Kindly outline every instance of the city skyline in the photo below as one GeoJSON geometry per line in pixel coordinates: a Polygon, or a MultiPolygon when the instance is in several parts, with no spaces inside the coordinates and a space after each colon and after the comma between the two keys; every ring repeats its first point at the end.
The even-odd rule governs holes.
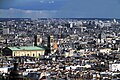
{"type": "Polygon", "coordinates": [[[25,1],[17,0],[11,0],[13,1],[5,0],[1,0],[0,3],[0,17],[3,18],[120,18],[119,14],[120,12],[120,11],[118,11],[120,7],[120,1],[118,0],[89,0],[91,1],[85,0],[74,0],[76,1],[70,0],[23,0],[25,1]]]}

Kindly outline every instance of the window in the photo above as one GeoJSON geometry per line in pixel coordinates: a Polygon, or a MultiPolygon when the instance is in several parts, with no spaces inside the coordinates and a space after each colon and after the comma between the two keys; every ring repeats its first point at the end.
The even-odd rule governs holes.
{"type": "Polygon", "coordinates": [[[39,55],[40,57],[40,52],[39,55]]]}
{"type": "Polygon", "coordinates": [[[14,51],[14,55],[15,57],[15,53],[14,51]]]}
{"type": "Polygon", "coordinates": [[[36,54],[33,54],[33,58],[35,55],[36,54]]]}

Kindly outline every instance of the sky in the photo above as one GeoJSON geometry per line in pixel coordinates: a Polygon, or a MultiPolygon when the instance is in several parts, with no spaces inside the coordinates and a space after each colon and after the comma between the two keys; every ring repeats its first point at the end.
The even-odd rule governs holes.
{"type": "Polygon", "coordinates": [[[120,0],[0,0],[0,18],[120,18],[120,0]]]}

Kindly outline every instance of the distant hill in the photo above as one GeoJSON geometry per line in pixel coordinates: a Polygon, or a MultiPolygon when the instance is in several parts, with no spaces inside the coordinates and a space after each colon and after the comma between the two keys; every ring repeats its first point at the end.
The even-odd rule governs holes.
{"type": "Polygon", "coordinates": [[[31,18],[0,18],[0,21],[6,21],[13,20],[18,21],[28,19],[26,20],[31,20],[31,18]]]}

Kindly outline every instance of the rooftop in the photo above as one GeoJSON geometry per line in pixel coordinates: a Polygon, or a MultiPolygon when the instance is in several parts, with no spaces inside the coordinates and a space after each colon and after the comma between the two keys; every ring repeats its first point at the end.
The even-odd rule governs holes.
{"type": "Polygon", "coordinates": [[[10,49],[14,51],[21,50],[45,50],[45,49],[40,47],[34,46],[22,46],[20,47],[7,47],[10,49]]]}

